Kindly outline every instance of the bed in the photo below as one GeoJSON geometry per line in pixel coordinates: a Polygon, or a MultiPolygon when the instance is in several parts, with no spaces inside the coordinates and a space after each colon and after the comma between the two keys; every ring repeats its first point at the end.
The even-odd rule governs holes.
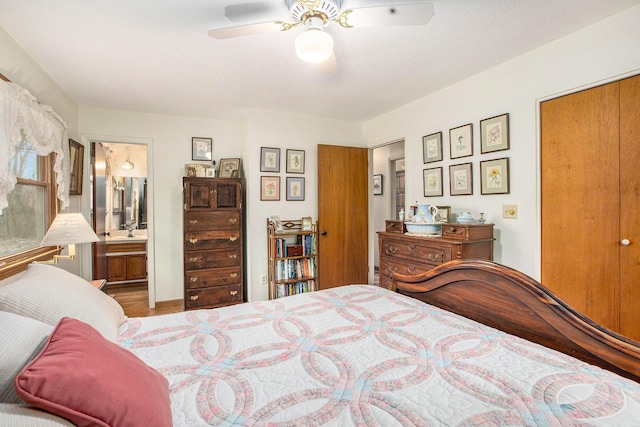
{"type": "Polygon", "coordinates": [[[479,261],[454,261],[418,276],[396,276],[395,291],[368,285],[353,285],[268,301],[144,318],[125,318],[114,301],[69,273],[33,265],[21,278],[0,286],[0,313],[2,348],[21,348],[18,355],[1,351],[3,375],[14,387],[13,401],[8,398],[7,384],[0,383],[0,425],[15,416],[34,425],[108,425],[217,425],[446,426],[501,425],[636,425],[640,419],[640,345],[608,331],[576,313],[529,277],[495,263],[479,261]],[[19,334],[9,333],[21,320],[34,330],[22,326],[19,334]],[[74,294],[82,292],[83,307],[78,307],[74,294]],[[10,356],[21,360],[6,363],[10,356]],[[36,341],[29,351],[27,341],[36,341]]]}

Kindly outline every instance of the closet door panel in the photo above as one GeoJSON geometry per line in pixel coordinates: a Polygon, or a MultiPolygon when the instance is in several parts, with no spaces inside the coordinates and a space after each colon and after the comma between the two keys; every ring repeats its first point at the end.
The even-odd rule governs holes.
{"type": "Polygon", "coordinates": [[[541,104],[541,258],[542,283],[579,311],[611,329],[618,331],[619,279],[618,233],[619,227],[618,207],[619,203],[618,179],[619,175],[619,105],[618,82],[550,100],[541,104]]]}
{"type": "Polygon", "coordinates": [[[621,294],[620,329],[622,334],[640,341],[640,191],[640,75],[620,82],[620,218],[620,231],[619,240],[628,239],[629,245],[620,244],[620,264],[621,294]]]}

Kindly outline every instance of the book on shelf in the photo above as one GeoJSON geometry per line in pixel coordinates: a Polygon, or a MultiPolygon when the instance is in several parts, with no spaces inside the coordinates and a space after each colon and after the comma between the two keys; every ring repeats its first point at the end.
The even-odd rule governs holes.
{"type": "Polygon", "coordinates": [[[305,281],[301,281],[289,283],[282,283],[276,285],[276,298],[309,292],[315,291],[315,280],[307,280],[305,281]]]}

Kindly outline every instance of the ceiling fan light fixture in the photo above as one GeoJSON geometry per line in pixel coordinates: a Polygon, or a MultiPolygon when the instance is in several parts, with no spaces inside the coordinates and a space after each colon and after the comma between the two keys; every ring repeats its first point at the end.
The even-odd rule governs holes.
{"type": "Polygon", "coordinates": [[[315,29],[308,29],[297,37],[295,42],[296,52],[300,59],[306,62],[314,64],[320,63],[328,59],[331,55],[333,51],[333,40],[330,35],[321,30],[315,29]]]}
{"type": "Polygon", "coordinates": [[[328,59],[332,55],[334,42],[332,37],[327,33],[323,31],[323,26],[324,22],[319,18],[315,17],[311,17],[307,19],[306,25],[307,29],[296,38],[295,45],[297,56],[302,60],[309,63],[316,64],[320,63],[328,59]]]}

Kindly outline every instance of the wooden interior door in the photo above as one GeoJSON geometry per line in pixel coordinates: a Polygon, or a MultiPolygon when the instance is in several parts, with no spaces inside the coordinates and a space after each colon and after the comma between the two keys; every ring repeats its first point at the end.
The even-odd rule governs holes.
{"type": "Polygon", "coordinates": [[[541,275],[542,283],[583,314],[613,330],[619,331],[620,268],[619,247],[619,205],[620,201],[619,180],[619,91],[617,82],[543,102],[540,107],[541,121],[541,275]]]}
{"type": "Polygon", "coordinates": [[[620,81],[620,180],[621,184],[620,199],[620,269],[621,287],[620,330],[622,334],[640,341],[640,214],[638,210],[640,206],[640,173],[639,169],[640,161],[640,75],[620,81]],[[624,239],[628,240],[628,244],[624,245],[624,239]]]}
{"type": "Polygon", "coordinates": [[[367,283],[368,277],[368,149],[340,146],[318,145],[318,209],[319,245],[318,274],[319,290],[356,283],[367,283]]]}

